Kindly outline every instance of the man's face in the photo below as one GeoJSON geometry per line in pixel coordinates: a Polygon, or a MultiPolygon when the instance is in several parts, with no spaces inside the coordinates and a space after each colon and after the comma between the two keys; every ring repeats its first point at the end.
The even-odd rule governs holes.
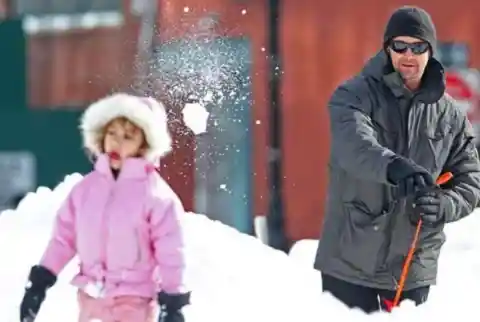
{"type": "Polygon", "coordinates": [[[393,66],[402,76],[407,85],[410,82],[417,82],[419,83],[423,75],[430,56],[430,52],[428,43],[419,39],[407,36],[400,36],[392,39],[388,47],[388,51],[390,55],[393,66]]]}

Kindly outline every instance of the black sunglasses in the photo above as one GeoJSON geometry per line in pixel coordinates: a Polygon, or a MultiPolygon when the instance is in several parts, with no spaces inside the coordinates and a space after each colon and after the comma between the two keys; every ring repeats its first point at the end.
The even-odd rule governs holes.
{"type": "Polygon", "coordinates": [[[426,42],[421,42],[409,43],[399,40],[393,40],[390,44],[390,48],[395,52],[400,54],[404,54],[410,47],[410,49],[414,55],[420,55],[426,52],[429,48],[429,44],[426,42]]]}

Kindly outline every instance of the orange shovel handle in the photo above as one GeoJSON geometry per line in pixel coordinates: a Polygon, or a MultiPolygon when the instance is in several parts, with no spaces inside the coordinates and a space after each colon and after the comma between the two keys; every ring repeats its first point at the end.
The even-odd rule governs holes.
{"type": "MultiPolygon", "coordinates": [[[[422,223],[421,219],[417,224],[415,234],[410,247],[402,269],[401,275],[398,286],[393,302],[388,302],[387,306],[389,311],[394,307],[398,306],[405,284],[408,274],[409,268],[411,264],[421,230],[422,223]]],[[[436,181],[437,185],[443,185],[449,181],[453,178],[453,174],[451,172],[447,172],[438,177],[436,181]]]]}

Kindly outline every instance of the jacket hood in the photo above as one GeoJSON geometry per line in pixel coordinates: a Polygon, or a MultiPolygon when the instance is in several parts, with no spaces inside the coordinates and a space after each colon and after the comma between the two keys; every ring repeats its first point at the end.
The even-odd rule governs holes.
{"type": "Polygon", "coordinates": [[[171,138],[168,129],[167,116],[164,106],[159,102],[152,98],[135,96],[123,93],[117,93],[110,96],[100,99],[89,106],[84,113],[81,120],[80,128],[82,132],[84,147],[97,157],[101,154],[103,149],[101,139],[103,128],[111,121],[119,117],[124,117],[129,120],[143,130],[148,146],[146,157],[151,162],[158,163],[159,159],[171,151],[171,138]]]}

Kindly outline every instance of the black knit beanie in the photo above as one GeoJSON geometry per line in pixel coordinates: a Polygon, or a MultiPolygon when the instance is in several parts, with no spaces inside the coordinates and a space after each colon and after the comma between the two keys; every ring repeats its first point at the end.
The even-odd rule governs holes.
{"type": "Polygon", "coordinates": [[[384,34],[384,49],[388,46],[391,39],[400,36],[409,36],[424,40],[429,43],[432,54],[433,54],[437,46],[436,29],[430,16],[424,9],[412,6],[405,6],[396,10],[391,16],[387,24],[384,34]]]}

